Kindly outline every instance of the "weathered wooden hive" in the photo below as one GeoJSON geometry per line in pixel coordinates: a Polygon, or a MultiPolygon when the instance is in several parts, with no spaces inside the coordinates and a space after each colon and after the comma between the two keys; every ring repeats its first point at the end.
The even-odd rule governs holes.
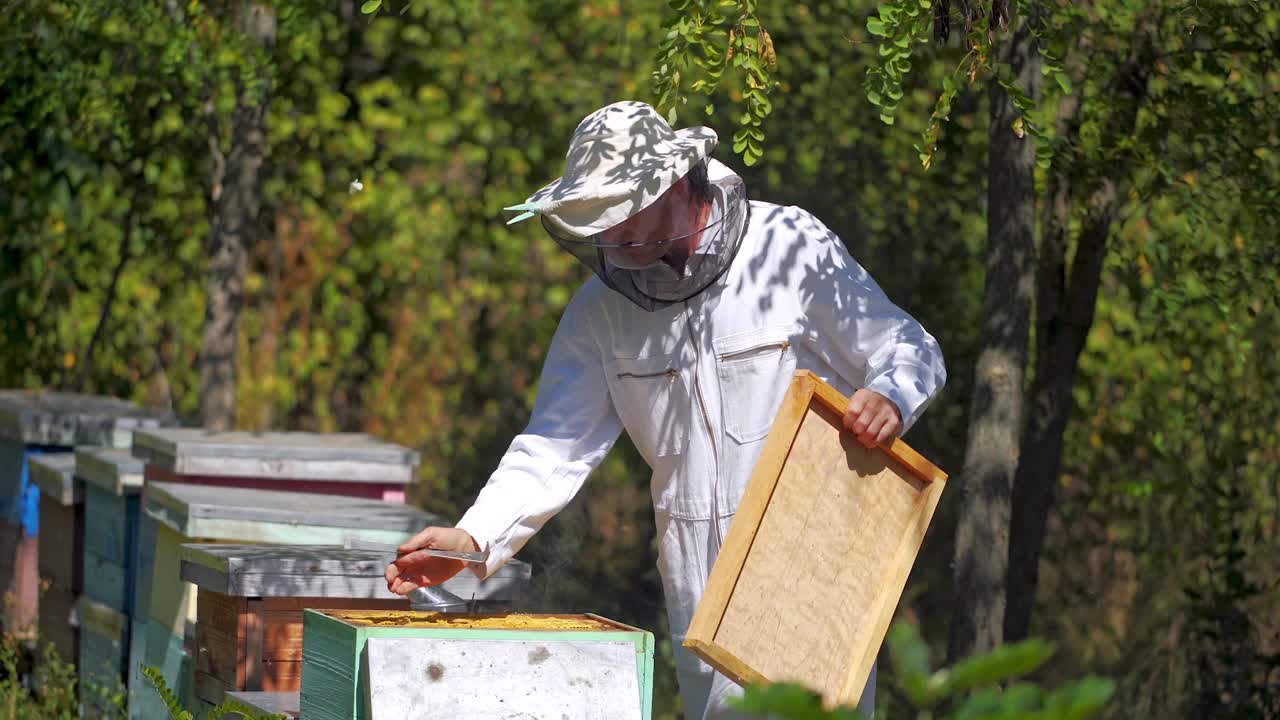
{"type": "MultiPolygon", "coordinates": [[[[150,582],[137,584],[148,596],[145,602],[139,601],[131,666],[137,668],[140,662],[159,667],[181,697],[194,701],[192,659],[196,653],[197,587],[182,579],[181,565],[184,543],[206,542],[269,543],[291,545],[344,545],[349,539],[398,544],[426,526],[447,524],[442,518],[402,504],[364,498],[177,483],[148,482],[145,493],[144,512],[155,532],[150,538],[141,538],[155,548],[150,582]]],[[[155,717],[157,699],[143,679],[131,684],[131,717],[155,717]],[[136,713],[132,704],[135,698],[139,704],[136,713]]]]}
{"type": "Polygon", "coordinates": [[[130,621],[135,612],[133,590],[140,575],[150,571],[150,555],[139,554],[140,496],[143,486],[143,464],[122,448],[77,448],[76,453],[76,475],[84,484],[84,539],[81,553],[86,579],[80,604],[81,644],[78,664],[81,681],[83,704],[106,715],[113,714],[110,697],[124,689],[127,673],[130,621]]]}
{"type": "Polygon", "coordinates": [[[324,512],[340,506],[333,496],[372,501],[387,500],[386,505],[402,508],[407,486],[415,479],[420,458],[417,452],[363,434],[291,432],[221,432],[198,429],[162,429],[136,433],[131,453],[145,463],[144,476],[147,487],[163,484],[206,490],[162,492],[166,502],[152,503],[154,512],[173,520],[175,511],[182,519],[158,523],[145,513],[139,529],[140,554],[162,551],[151,574],[138,579],[130,646],[130,717],[141,718],[163,716],[164,710],[138,669],[143,659],[150,657],[178,685],[182,697],[191,700],[188,652],[194,648],[194,637],[185,633],[189,618],[194,633],[195,587],[180,581],[180,544],[200,539],[227,541],[333,544],[350,535],[397,543],[423,526],[404,529],[431,516],[411,510],[395,528],[357,525],[348,515],[343,526],[324,525],[324,512]],[[263,508],[278,519],[224,517],[218,511],[220,498],[230,500],[221,507],[249,507],[240,491],[286,491],[294,495],[284,505],[267,503],[263,508]],[[217,535],[184,535],[175,522],[190,523],[193,532],[204,526],[217,535]],[[182,506],[189,501],[195,503],[196,516],[188,516],[182,506]],[[163,599],[162,607],[151,607],[154,593],[163,599]],[[152,577],[162,581],[153,593],[152,577]],[[322,518],[318,526],[309,520],[312,515],[322,518]],[[155,634],[148,632],[153,625],[162,628],[155,634]]]}
{"type": "Polygon", "coordinates": [[[4,627],[10,633],[28,633],[34,631],[38,615],[39,579],[38,548],[40,493],[30,481],[28,459],[39,455],[69,451],[80,445],[128,447],[134,430],[176,424],[173,415],[167,411],[143,408],[129,402],[108,397],[33,390],[0,390],[0,594],[12,594],[12,602],[6,605],[4,627]]]}
{"type": "Polygon", "coordinates": [[[78,619],[76,603],[83,587],[83,532],[84,512],[82,483],[75,476],[75,453],[52,453],[31,458],[29,464],[30,481],[40,490],[40,515],[43,531],[38,536],[39,559],[38,564],[41,583],[44,589],[39,602],[39,633],[42,639],[51,642],[62,660],[72,662],[78,658],[78,619]]]}
{"type": "MultiPolygon", "coordinates": [[[[199,700],[217,705],[230,691],[298,692],[301,678],[304,609],[409,610],[408,599],[388,592],[383,575],[388,559],[383,552],[326,546],[212,544],[189,544],[182,546],[182,579],[198,586],[194,691],[199,700]]],[[[483,581],[467,570],[445,583],[443,588],[470,601],[481,611],[510,610],[518,605],[529,584],[530,566],[514,560],[483,581]]]]}

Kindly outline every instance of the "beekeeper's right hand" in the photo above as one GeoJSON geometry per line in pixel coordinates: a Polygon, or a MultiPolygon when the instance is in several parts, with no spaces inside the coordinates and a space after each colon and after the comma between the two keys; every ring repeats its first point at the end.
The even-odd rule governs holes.
{"type": "Polygon", "coordinates": [[[397,559],[386,568],[385,577],[390,591],[397,594],[406,595],[419,587],[437,585],[454,576],[467,565],[464,561],[434,556],[419,551],[425,548],[430,548],[457,551],[479,551],[479,546],[467,532],[458,528],[438,527],[433,526],[424,529],[399,547],[397,559]]]}

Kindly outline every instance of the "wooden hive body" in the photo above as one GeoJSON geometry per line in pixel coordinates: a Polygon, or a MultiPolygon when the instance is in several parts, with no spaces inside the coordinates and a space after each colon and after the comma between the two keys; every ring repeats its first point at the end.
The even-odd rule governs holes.
{"type": "Polygon", "coordinates": [[[841,425],[849,401],[811,372],[798,372],[779,411],[690,626],[684,645],[737,683],[792,681],[820,691],[829,705],[856,703],[862,692],[945,483],[946,475],[898,439],[887,447],[865,448],[841,425]]]}
{"type": "Polygon", "coordinates": [[[144,498],[144,517],[139,543],[152,547],[152,567],[149,578],[140,577],[136,590],[139,595],[131,642],[130,717],[147,718],[160,711],[159,701],[133,670],[143,663],[162,667],[171,686],[183,688],[182,697],[194,701],[192,656],[196,653],[197,586],[182,579],[183,544],[198,542],[231,543],[273,543],[291,545],[340,545],[354,539],[397,544],[427,525],[447,524],[444,519],[403,504],[346,496],[188,484],[147,482],[144,498]]]}
{"type": "MultiPolygon", "coordinates": [[[[217,705],[228,691],[296,692],[300,688],[303,628],[302,609],[356,609],[409,610],[408,600],[387,591],[383,573],[389,559],[378,551],[345,549],[339,546],[307,546],[212,544],[187,544],[182,547],[182,578],[198,586],[194,691],[197,699],[217,705]]],[[[512,562],[481,583],[468,571],[447,582],[444,587],[463,598],[475,598],[491,608],[511,609],[527,585],[531,570],[526,563],[512,562]]]]}
{"type": "Polygon", "coordinates": [[[126,450],[109,448],[81,448],[76,451],[76,475],[84,482],[85,518],[83,561],[88,581],[84,591],[89,598],[128,616],[133,614],[133,589],[138,574],[147,570],[140,567],[137,551],[140,526],[140,497],[143,485],[143,465],[126,450]]]}
{"type": "Polygon", "coordinates": [[[78,666],[80,693],[85,717],[116,718],[117,714],[115,699],[124,692],[128,657],[129,625],[127,616],[117,609],[95,601],[86,596],[80,596],[77,610],[81,630],[78,666]]]}
{"type": "Polygon", "coordinates": [[[305,638],[300,711],[307,720],[389,720],[402,717],[410,706],[416,716],[475,720],[523,712],[526,717],[553,717],[571,720],[648,720],[652,710],[653,634],[592,615],[457,615],[417,613],[306,610],[304,614],[305,638]]]}
{"type": "Polygon", "coordinates": [[[39,550],[38,567],[44,589],[39,602],[39,631],[41,638],[51,642],[63,661],[74,662],[78,657],[78,633],[75,606],[82,589],[83,575],[83,530],[84,512],[82,484],[74,477],[75,457],[73,453],[52,453],[31,458],[29,468],[30,480],[40,491],[40,513],[42,529],[37,542],[39,550]]]}
{"type": "Polygon", "coordinates": [[[143,466],[127,450],[112,448],[78,448],[76,452],[76,476],[83,483],[85,520],[82,556],[86,579],[80,604],[81,642],[79,662],[82,687],[90,691],[85,697],[85,704],[103,713],[111,712],[105,693],[114,693],[127,685],[131,620],[136,612],[134,588],[140,575],[150,572],[147,560],[139,555],[140,499],[143,483],[143,466]]]}

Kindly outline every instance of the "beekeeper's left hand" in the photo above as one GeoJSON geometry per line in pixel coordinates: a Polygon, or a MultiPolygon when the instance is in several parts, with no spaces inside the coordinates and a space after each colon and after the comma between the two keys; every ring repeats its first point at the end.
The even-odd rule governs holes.
{"type": "Polygon", "coordinates": [[[856,391],[851,400],[843,419],[844,426],[850,430],[864,446],[869,448],[888,442],[897,435],[903,425],[900,411],[894,403],[884,396],[869,389],[864,388],[856,391]]]}

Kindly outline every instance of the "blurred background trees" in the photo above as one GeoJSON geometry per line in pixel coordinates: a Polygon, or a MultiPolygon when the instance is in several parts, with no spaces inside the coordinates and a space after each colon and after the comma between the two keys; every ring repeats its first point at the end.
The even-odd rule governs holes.
{"type": "MultiPolygon", "coordinates": [[[[983,323],[1016,292],[987,276],[989,156],[994,138],[1035,144],[1032,203],[1035,250],[1025,358],[1021,419],[1007,428],[1019,442],[1009,494],[1009,569],[1000,635],[1049,637],[1060,650],[1038,673],[1050,682],[1092,671],[1118,680],[1114,717],[1275,717],[1280,711],[1280,402],[1279,279],[1280,11],[1261,3],[1109,0],[1081,3],[1014,3],[1008,32],[985,25],[989,3],[914,3],[932,24],[946,6],[950,40],[908,28],[908,67],[876,108],[867,84],[901,38],[880,19],[906,2],[672,3],[680,9],[616,0],[385,4],[370,16],[354,0],[127,3],[17,1],[0,13],[0,385],[100,391],[172,408],[191,420],[254,429],[363,430],[422,450],[424,462],[415,500],[448,516],[463,511],[529,415],[542,357],[561,311],[586,273],[533,226],[505,227],[501,210],[561,173],[565,144],[581,116],[615,99],[660,100],[652,77],[683,17],[715,4],[727,18],[750,9],[752,43],[735,34],[735,56],[754,52],[758,67],[724,74],[717,85],[668,94],[681,125],[710,124],[723,139],[718,157],[742,171],[754,198],[804,206],[833,228],[893,297],[940,338],[952,379],[908,440],[964,482],[983,323]],[[1030,105],[991,112],[1000,56],[977,68],[967,20],[992,30],[978,41],[999,51],[1033,16],[1043,79],[1030,105]]],[[[596,611],[660,631],[665,621],[654,564],[646,468],[624,439],[576,501],[524,551],[541,572],[539,603],[548,608],[596,611]]],[[[992,531],[988,518],[961,511],[960,482],[943,502],[899,612],[937,649],[945,647],[954,604],[957,527],[992,531]]],[[[669,714],[676,704],[669,670],[660,681],[656,708],[669,714]]],[[[687,42],[671,58],[698,58],[687,42]]]]}

